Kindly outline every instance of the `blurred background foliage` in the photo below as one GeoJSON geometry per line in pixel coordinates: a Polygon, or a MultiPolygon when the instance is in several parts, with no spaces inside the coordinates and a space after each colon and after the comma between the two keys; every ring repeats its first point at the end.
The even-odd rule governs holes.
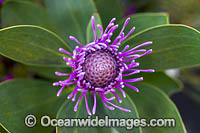
{"type": "MultiPolygon", "coordinates": [[[[193,27],[199,30],[200,30],[200,0],[141,0],[122,0],[125,11],[124,15],[127,16],[131,14],[137,13],[140,12],[168,12],[170,17],[170,23],[183,24],[193,27]]],[[[200,66],[195,66],[197,67],[189,68],[185,68],[180,70],[176,70],[172,72],[177,74],[172,74],[174,78],[177,78],[183,82],[183,91],[182,91],[171,96],[171,98],[175,103],[179,110],[185,124],[188,133],[198,133],[200,128],[198,123],[200,123],[199,115],[200,109],[200,66]]]]}
{"type": "MultiPolygon", "coordinates": [[[[118,13],[113,14],[118,18],[141,12],[168,12],[170,16],[170,23],[185,24],[200,30],[200,0],[121,0],[121,3],[113,3],[121,7],[118,13]]],[[[175,103],[179,110],[185,124],[188,133],[198,133],[200,128],[199,129],[200,118],[199,120],[200,104],[200,65],[192,68],[185,68],[180,70],[176,70],[177,74],[173,78],[177,78],[183,82],[183,91],[172,95],[171,98],[175,103]]],[[[48,75],[42,74],[42,67],[40,74],[35,73],[33,68],[15,62],[1,56],[0,57],[0,81],[8,80],[14,78],[21,78],[34,77],[34,78],[51,77],[48,75]]],[[[44,6],[44,0],[30,0],[42,6],[44,6]]],[[[103,0],[94,0],[97,4],[98,9],[98,3],[105,1],[103,0]]],[[[110,17],[115,17],[113,16],[109,16],[111,14],[104,14],[110,17]]],[[[111,10],[107,9],[105,6],[105,10],[111,10]]],[[[106,23],[106,20],[102,21],[106,23]]],[[[52,77],[54,77],[53,74],[52,72],[52,77]]],[[[23,0],[26,1],[28,0],[23,0]]],[[[2,5],[1,8],[2,10],[2,5]]]]}

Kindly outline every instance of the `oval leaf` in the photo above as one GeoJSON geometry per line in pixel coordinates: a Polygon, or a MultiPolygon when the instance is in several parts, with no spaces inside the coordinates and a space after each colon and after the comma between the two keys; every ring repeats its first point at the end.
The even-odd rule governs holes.
{"type": "Polygon", "coordinates": [[[40,120],[41,116],[46,115],[50,116],[55,118],[58,108],[62,102],[65,98],[66,97],[60,97],[59,100],[56,96],[57,90],[48,82],[39,80],[21,79],[17,79],[9,81],[1,83],[0,84],[0,102],[1,100],[0,109],[0,123],[7,129],[12,133],[25,133],[48,132],[52,132],[54,128],[50,127],[46,128],[41,126],[40,124],[40,120]],[[37,123],[35,127],[31,128],[26,127],[24,123],[24,119],[28,114],[32,114],[36,116],[37,120],[37,123]]]}
{"type": "MultiPolygon", "coordinates": [[[[135,27],[135,30],[133,34],[137,34],[136,33],[144,31],[144,30],[149,28],[152,27],[165,24],[169,24],[169,20],[168,16],[169,17],[167,13],[137,13],[131,16],[129,16],[130,18],[130,22],[129,22],[124,30],[124,33],[128,33],[132,28],[133,27],[135,27]]],[[[115,34],[118,35],[121,30],[126,19],[124,19],[126,18],[122,19],[118,22],[117,23],[119,24],[119,28],[117,29],[115,34]]]]}
{"type": "Polygon", "coordinates": [[[50,29],[54,31],[55,30],[54,26],[55,27],[50,19],[46,10],[41,6],[32,2],[15,0],[9,0],[4,3],[2,9],[2,23],[3,27],[5,27],[17,25],[35,25],[50,29]]]}
{"type": "Polygon", "coordinates": [[[140,83],[134,83],[136,84],[131,84],[137,87],[140,91],[137,93],[132,90],[133,89],[127,88],[125,90],[129,95],[136,105],[136,107],[139,113],[140,118],[145,118],[149,120],[151,119],[160,118],[164,118],[168,119],[171,118],[175,119],[175,127],[154,127],[142,128],[142,132],[145,133],[164,133],[177,132],[186,133],[185,128],[179,113],[176,107],[172,101],[168,98],[168,96],[157,88],[154,87],[148,84],[140,83]]]}
{"type": "Polygon", "coordinates": [[[47,66],[58,66],[62,67],[66,66],[64,61],[63,60],[63,54],[62,54],[57,50],[60,48],[64,48],[69,51],[68,45],[54,33],[47,30],[43,28],[36,26],[26,25],[22,25],[20,26],[16,26],[10,27],[3,29],[0,30],[0,54],[14,60],[24,64],[30,65],[47,66]]]}
{"type": "Polygon", "coordinates": [[[190,27],[183,25],[169,24],[171,25],[164,25],[155,27],[148,29],[143,32],[137,33],[131,37],[126,41],[125,41],[123,45],[128,44],[133,45],[130,47],[133,47],[142,43],[149,41],[153,41],[153,44],[144,48],[152,48],[154,52],[139,59],[138,59],[140,63],[142,68],[148,68],[146,69],[152,68],[158,70],[163,70],[173,68],[187,67],[200,64],[200,32],[190,27]]]}
{"type": "Polygon", "coordinates": [[[71,35],[77,37],[77,38],[81,43],[85,44],[86,42],[86,29],[89,21],[93,13],[97,11],[96,10],[94,4],[92,0],[64,0],[60,1],[56,0],[45,0],[45,3],[48,10],[49,14],[58,26],[58,29],[62,37],[67,39],[66,40],[66,41],[70,42],[70,46],[74,49],[77,44],[74,42],[69,40],[67,37],[71,35]]]}

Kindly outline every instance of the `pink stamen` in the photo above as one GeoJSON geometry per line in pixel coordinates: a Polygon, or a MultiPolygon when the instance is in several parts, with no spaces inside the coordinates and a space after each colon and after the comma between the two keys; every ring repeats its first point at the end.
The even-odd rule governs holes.
{"type": "Polygon", "coordinates": [[[147,46],[153,43],[151,42],[146,42],[144,43],[139,45],[127,51],[128,52],[130,52],[144,46],[147,46]]]}
{"type": "Polygon", "coordinates": [[[56,72],[54,73],[58,76],[65,76],[72,75],[72,72],[71,74],[58,72],[56,72]]]}
{"type": "Polygon", "coordinates": [[[99,28],[99,29],[101,33],[100,39],[101,37],[102,39],[103,33],[103,27],[102,29],[101,24],[100,26],[98,23],[97,28],[99,28]]]}
{"type": "Polygon", "coordinates": [[[135,87],[131,85],[125,83],[123,84],[131,88],[137,92],[139,92],[138,88],[135,87]]]}
{"type": "Polygon", "coordinates": [[[71,56],[73,56],[73,54],[67,51],[62,48],[59,48],[59,51],[63,53],[67,54],[71,56]]]}
{"type": "Polygon", "coordinates": [[[82,47],[84,47],[75,37],[71,36],[69,36],[69,40],[70,39],[74,41],[82,47]]]}
{"type": "Polygon", "coordinates": [[[79,87],[76,87],[73,91],[73,92],[69,94],[67,98],[69,99],[73,98],[72,97],[79,87]]]}
{"type": "Polygon", "coordinates": [[[123,80],[123,82],[138,82],[143,80],[143,77],[139,77],[141,78],[128,79],[129,80],[123,80]]]}
{"type": "Polygon", "coordinates": [[[94,101],[94,103],[92,113],[95,114],[96,112],[96,96],[95,91],[93,91],[94,101]]]}
{"type": "Polygon", "coordinates": [[[122,51],[121,50],[122,53],[127,49],[129,48],[129,45],[126,45],[122,51]]]}
{"type": "Polygon", "coordinates": [[[57,96],[61,96],[60,95],[63,90],[65,86],[64,84],[59,91],[58,90],[57,96]]]}
{"type": "Polygon", "coordinates": [[[126,97],[126,95],[123,89],[117,86],[115,86],[116,88],[120,90],[124,98],[126,97]]]}
{"type": "Polygon", "coordinates": [[[84,92],[85,98],[86,109],[88,113],[88,115],[91,115],[91,113],[88,105],[86,92],[84,92]]]}
{"type": "Polygon", "coordinates": [[[125,40],[129,35],[130,37],[130,33],[131,34],[134,32],[135,28],[134,26],[129,32],[121,41],[125,40]]]}
{"type": "Polygon", "coordinates": [[[122,104],[122,101],[120,97],[119,98],[119,94],[118,96],[116,92],[112,92],[117,98],[120,104],[121,102],[122,104]]]}
{"type": "Polygon", "coordinates": [[[129,23],[130,19],[131,18],[127,18],[126,21],[125,21],[121,31],[119,34],[119,35],[122,34],[122,33],[124,30],[127,24],[129,23]]]}
{"type": "Polygon", "coordinates": [[[72,101],[75,101],[77,93],[77,91],[78,93],[77,88],[74,93],[74,95],[72,99],[72,101]]]}
{"type": "Polygon", "coordinates": [[[155,72],[155,70],[153,69],[149,69],[145,70],[139,70],[142,72],[155,72]]]}
{"type": "Polygon", "coordinates": [[[106,104],[104,96],[101,94],[100,95],[101,97],[104,103],[104,104],[108,109],[113,110],[116,108],[110,106],[106,104]]]}
{"type": "Polygon", "coordinates": [[[92,25],[95,38],[94,42],[95,41],[96,42],[97,41],[97,37],[95,25],[95,20],[94,16],[92,16],[91,21],[91,23],[92,25]]]}
{"type": "Polygon", "coordinates": [[[114,104],[109,101],[105,101],[107,102],[113,106],[123,111],[127,112],[131,112],[131,110],[120,107],[114,104]]]}
{"type": "Polygon", "coordinates": [[[77,102],[75,106],[74,105],[74,110],[76,113],[78,105],[84,94],[85,93],[82,93],[77,102]]]}
{"type": "Polygon", "coordinates": [[[123,74],[123,76],[130,76],[131,75],[140,73],[140,70],[135,70],[137,71],[127,74],[123,74]]]}
{"type": "Polygon", "coordinates": [[[104,34],[106,34],[109,28],[113,26],[114,24],[114,20],[115,22],[116,18],[113,18],[109,23],[107,27],[104,32],[104,34]]]}

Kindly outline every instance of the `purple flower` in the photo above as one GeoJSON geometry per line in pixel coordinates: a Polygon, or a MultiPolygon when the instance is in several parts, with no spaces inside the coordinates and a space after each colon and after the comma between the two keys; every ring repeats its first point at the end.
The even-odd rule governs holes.
{"type": "Polygon", "coordinates": [[[78,92],[82,93],[75,104],[74,111],[77,111],[78,104],[82,98],[85,98],[85,102],[87,111],[90,116],[91,112],[88,105],[86,92],[91,92],[94,97],[94,103],[92,113],[95,114],[97,101],[96,100],[96,94],[99,94],[102,99],[104,104],[108,109],[113,110],[116,108],[126,112],[131,112],[130,110],[118,106],[110,102],[116,98],[121,104],[122,100],[116,92],[117,89],[122,93],[123,97],[127,97],[123,89],[126,86],[131,88],[137,92],[140,92],[137,88],[127,83],[134,82],[142,81],[143,77],[131,79],[124,79],[122,78],[128,76],[142,72],[155,72],[151,69],[147,70],[141,70],[134,68],[139,66],[139,63],[135,62],[135,59],[139,58],[152,52],[152,49],[146,51],[145,49],[139,49],[140,47],[145,46],[152,44],[152,42],[146,42],[128,50],[129,46],[130,45],[126,45],[123,50],[119,53],[118,49],[122,41],[124,41],[135,29],[135,27],[132,28],[126,36],[123,31],[130,20],[130,18],[127,18],[123,26],[121,31],[112,43],[110,39],[113,33],[118,27],[118,25],[114,25],[115,18],[112,19],[104,32],[101,25],[97,25],[97,27],[101,32],[100,38],[97,38],[94,15],[92,16],[91,21],[94,33],[95,39],[94,41],[84,46],[78,41],[75,37],[71,36],[69,38],[81,46],[77,46],[72,53],[71,53],[61,48],[58,50],[72,57],[73,58],[68,58],[64,57],[64,59],[71,68],[72,66],[73,72],[71,73],[65,73],[55,72],[56,75],[61,76],[68,76],[70,77],[66,80],[53,83],[54,86],[61,86],[61,88],[56,95],[59,96],[64,88],[68,85],[77,84],[77,85],[71,94],[69,94],[68,99],[76,100],[76,96],[78,92]],[[107,98],[106,96],[109,92],[110,93],[114,94],[114,97],[107,98]],[[129,73],[123,74],[123,72],[131,72],[129,73]],[[129,64],[125,63],[132,62],[129,64]]]}
{"type": "Polygon", "coordinates": [[[10,80],[14,78],[15,77],[11,74],[7,74],[9,75],[5,75],[7,76],[0,80],[0,82],[2,82],[8,80],[10,80]]]}
{"type": "Polygon", "coordinates": [[[0,0],[0,4],[2,4],[4,0],[0,0]]]}

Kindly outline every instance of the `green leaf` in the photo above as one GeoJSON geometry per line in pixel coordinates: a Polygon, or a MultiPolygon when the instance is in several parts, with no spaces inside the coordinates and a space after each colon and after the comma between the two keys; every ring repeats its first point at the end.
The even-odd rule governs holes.
{"type": "Polygon", "coordinates": [[[167,133],[174,132],[179,133],[177,132],[186,133],[185,128],[179,113],[176,107],[172,101],[168,98],[168,96],[157,88],[148,84],[142,83],[132,83],[132,85],[137,86],[135,87],[139,88],[139,92],[137,93],[130,88],[127,88],[126,86],[125,90],[134,102],[139,113],[140,118],[145,118],[149,120],[151,119],[160,118],[167,118],[167,119],[171,118],[175,119],[175,127],[155,127],[149,128],[151,127],[146,128],[142,128],[142,132],[145,133],[167,133]]]}
{"type": "Polygon", "coordinates": [[[60,38],[54,33],[43,28],[36,26],[26,25],[22,25],[20,26],[16,26],[10,27],[3,29],[0,30],[0,54],[11,59],[19,62],[25,64],[29,65],[46,66],[50,67],[51,66],[58,66],[62,67],[66,66],[64,62],[62,56],[64,55],[57,51],[59,48],[63,48],[69,51],[70,51],[67,44],[60,38]]]}
{"type": "Polygon", "coordinates": [[[53,67],[35,67],[31,66],[30,68],[32,71],[36,73],[42,77],[54,80],[65,80],[69,77],[65,76],[59,76],[55,75],[55,72],[68,73],[72,73],[72,69],[70,68],[53,67]]]}
{"type": "MultiPolygon", "coordinates": [[[[120,110],[116,109],[112,111],[108,110],[104,105],[99,95],[97,95],[97,110],[96,114],[91,116],[91,118],[96,118],[97,115],[99,119],[104,119],[106,115],[110,118],[138,118],[138,114],[137,109],[136,109],[134,104],[129,97],[123,99],[123,102],[120,106],[119,104],[116,100],[112,101],[113,103],[122,107],[130,109],[133,112],[127,113],[129,112],[124,112],[120,110]]],[[[65,101],[65,102],[61,107],[59,111],[58,110],[57,118],[63,118],[67,119],[74,118],[88,118],[88,116],[85,105],[85,101],[86,100],[82,99],[79,104],[77,112],[74,112],[73,108],[74,110],[75,103],[70,100],[65,101]]],[[[100,132],[111,132],[111,130],[114,130],[120,132],[125,132],[127,131],[126,127],[122,128],[113,128],[115,127],[109,128],[103,128],[99,127],[93,128],[94,127],[87,128],[89,127],[81,128],[75,127],[71,128],[67,127],[69,128],[59,128],[59,127],[56,129],[57,133],[74,132],[95,132],[93,133],[100,132]]],[[[87,99],[90,109],[91,110],[92,110],[93,102],[93,96],[91,93],[87,93],[87,99]]],[[[134,133],[140,133],[141,128],[135,128],[131,130],[128,131],[132,131],[134,133]]],[[[80,95],[79,93],[76,101],[80,95]]],[[[108,97],[111,96],[110,94],[108,97]]]]}
{"type": "Polygon", "coordinates": [[[121,5],[123,4],[119,1],[121,0],[93,0],[95,3],[98,11],[102,19],[102,20],[104,27],[105,29],[105,27],[109,22],[112,18],[114,18],[121,19],[123,16],[123,10],[121,5]]]}
{"type": "MultiPolygon", "coordinates": [[[[131,110],[131,112],[130,113],[119,110],[109,111],[111,110],[106,109],[106,115],[108,115],[110,119],[111,118],[116,118],[121,119],[119,118],[125,119],[123,118],[127,119],[131,119],[129,118],[135,119],[139,118],[139,113],[136,106],[134,102],[129,95],[126,95],[126,98],[123,98],[122,94],[117,89],[117,94],[118,94],[121,99],[122,97],[122,105],[120,105],[118,101],[117,100],[117,99],[113,101],[113,103],[120,106],[131,110]]],[[[142,133],[141,128],[142,127],[135,127],[132,125],[126,125],[126,128],[120,128],[114,127],[119,133],[124,132],[131,131],[133,133],[142,133]]]]}
{"type": "Polygon", "coordinates": [[[9,133],[9,132],[0,122],[0,133],[9,133]]]}
{"type": "Polygon", "coordinates": [[[182,86],[183,86],[181,82],[179,80],[175,79],[172,78],[168,76],[163,72],[156,72],[152,73],[143,73],[142,76],[144,77],[144,81],[142,82],[147,83],[154,85],[155,86],[164,92],[169,96],[170,96],[175,93],[182,90],[182,86]]]}
{"type": "Polygon", "coordinates": [[[140,32],[132,36],[127,40],[123,43],[123,45],[130,44],[132,48],[133,47],[145,42],[149,41],[153,41],[153,44],[144,48],[147,49],[152,48],[154,52],[141,58],[137,60],[140,62],[141,68],[147,69],[152,68],[156,70],[163,70],[173,68],[187,67],[196,65],[200,64],[200,32],[190,27],[183,25],[171,24],[169,25],[163,25],[150,28],[142,32],[140,32]]]}
{"type": "Polygon", "coordinates": [[[55,31],[55,27],[50,19],[46,10],[41,6],[37,4],[30,2],[26,1],[12,0],[8,0],[10,1],[6,1],[3,5],[2,12],[2,23],[3,27],[6,27],[16,25],[35,25],[43,27],[55,31]]]}
{"type": "MultiPolygon", "coordinates": [[[[93,27],[92,29],[91,19],[88,24],[86,33],[87,37],[87,44],[94,41],[95,37],[94,36],[93,27]]],[[[95,25],[99,24],[102,25],[101,19],[98,13],[94,13],[93,15],[95,18],[95,25]]],[[[100,38],[101,34],[100,30],[97,28],[97,25],[95,29],[96,29],[97,38],[100,38]]]]}
{"type": "MultiPolygon", "coordinates": [[[[136,33],[144,31],[144,30],[149,28],[152,27],[165,24],[169,24],[169,17],[167,13],[138,13],[136,14],[135,14],[131,16],[128,16],[131,18],[129,23],[127,25],[124,31],[125,35],[126,34],[133,28],[131,27],[135,27],[135,30],[133,34],[137,34],[136,33]]],[[[117,23],[119,24],[119,28],[117,29],[116,33],[119,33],[121,30],[126,19],[124,19],[126,18],[122,19],[118,22],[117,23]]]]}
{"type": "Polygon", "coordinates": [[[56,0],[45,0],[46,6],[50,15],[55,22],[58,26],[58,29],[62,37],[67,39],[66,40],[68,42],[73,49],[77,44],[74,42],[69,40],[67,37],[71,35],[77,37],[77,38],[81,43],[85,44],[86,42],[86,29],[89,21],[93,13],[97,11],[96,10],[94,4],[92,0],[64,0],[60,1],[56,0]]]}
{"type": "MultiPolygon", "coordinates": [[[[28,1],[35,2],[35,0],[17,0],[20,1],[28,1]]],[[[6,0],[9,1],[11,0],[6,0]]]]}
{"type": "Polygon", "coordinates": [[[9,132],[13,133],[17,132],[18,133],[25,133],[48,132],[52,132],[53,128],[51,127],[45,128],[40,125],[40,120],[41,116],[46,115],[50,116],[55,118],[56,114],[57,111],[65,97],[61,96],[60,98],[56,97],[57,89],[51,85],[53,84],[42,80],[18,79],[14,79],[16,80],[12,80],[0,83],[0,102],[1,100],[0,109],[1,107],[0,114],[0,122],[9,132]],[[31,128],[26,127],[24,123],[24,119],[28,114],[32,114],[36,116],[37,120],[37,123],[35,127],[31,128]]]}
{"type": "Polygon", "coordinates": [[[150,84],[155,86],[164,92],[169,96],[173,95],[172,94],[182,90],[182,86],[183,86],[181,82],[179,80],[175,79],[172,78],[168,76],[163,72],[154,72],[152,73],[142,73],[132,76],[128,76],[128,80],[129,79],[137,77],[142,77],[145,79],[142,82],[150,84]]]}

